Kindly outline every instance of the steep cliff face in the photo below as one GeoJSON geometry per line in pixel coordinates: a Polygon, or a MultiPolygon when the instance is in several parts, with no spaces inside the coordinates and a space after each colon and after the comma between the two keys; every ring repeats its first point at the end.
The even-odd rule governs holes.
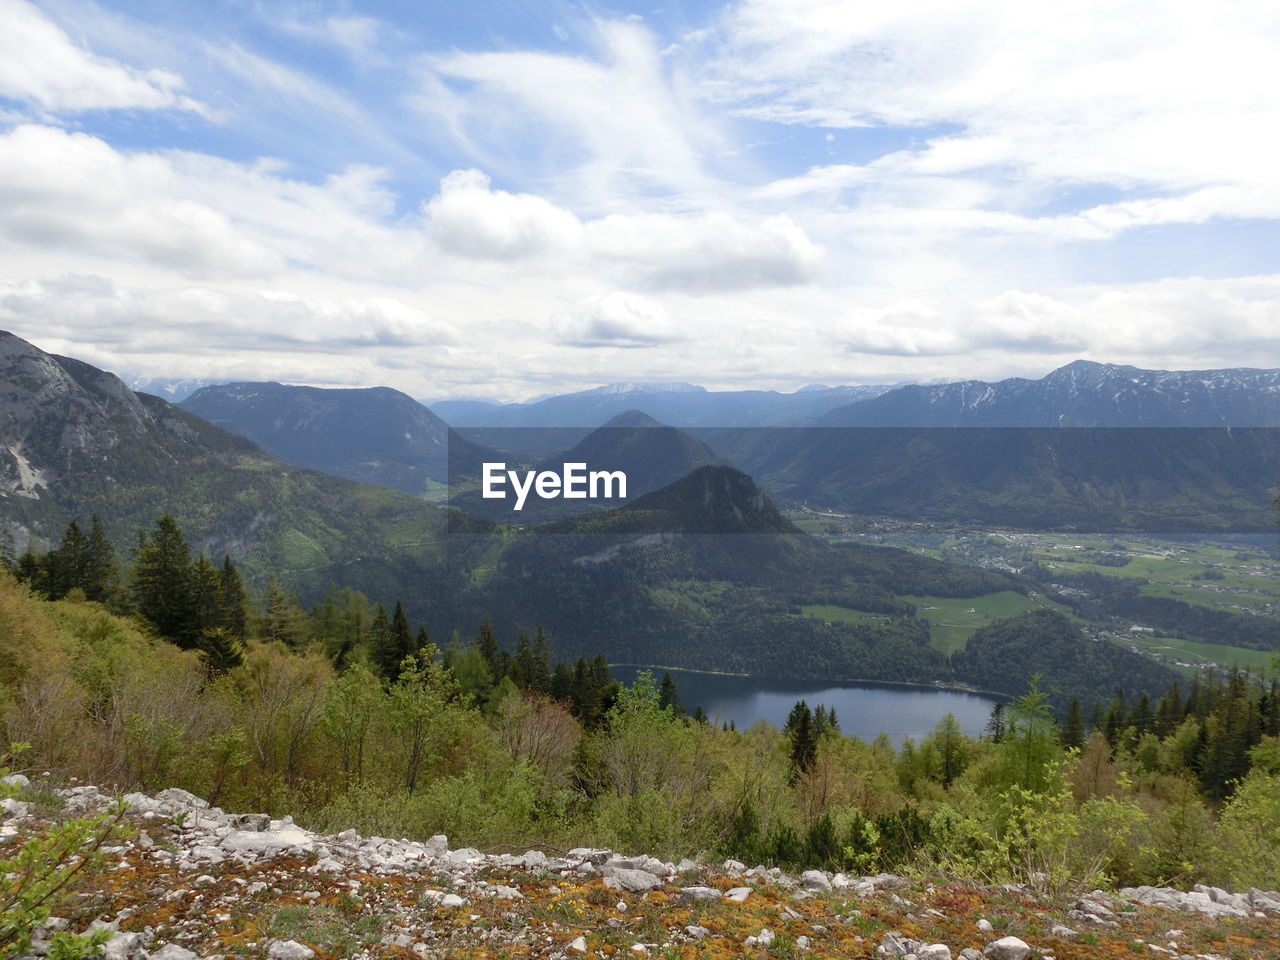
{"type": "Polygon", "coordinates": [[[176,517],[194,549],[219,558],[225,552],[244,561],[250,573],[267,570],[290,579],[304,598],[313,595],[331,576],[376,595],[393,595],[405,584],[435,583],[440,575],[440,537],[444,529],[443,511],[403,494],[341,480],[275,460],[255,444],[154,396],[132,392],[119,378],[83,362],[50,354],[11,334],[0,332],[0,528],[12,535],[20,551],[29,543],[40,549],[57,541],[70,520],[98,515],[119,550],[163,513],[176,517]]]}
{"type": "MultiPolygon", "coordinates": [[[[48,354],[8,332],[0,331],[0,494],[36,500],[48,496],[86,470],[104,470],[101,481],[109,486],[120,468],[112,462],[121,457],[140,457],[144,461],[178,458],[201,439],[199,426],[164,402],[133,393],[118,377],[77,360],[48,354]]],[[[229,438],[222,439],[221,447],[251,449],[251,445],[229,438]]]]}

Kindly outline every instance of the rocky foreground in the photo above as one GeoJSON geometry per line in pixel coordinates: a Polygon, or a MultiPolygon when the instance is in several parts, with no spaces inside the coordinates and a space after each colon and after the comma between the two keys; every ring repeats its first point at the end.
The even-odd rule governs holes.
{"type": "MultiPolygon", "coordinates": [[[[114,960],[176,960],[244,956],[289,960],[320,958],[537,957],[913,957],[917,960],[1127,957],[1140,956],[1235,960],[1280,957],[1280,893],[1253,890],[1241,895],[1199,885],[1189,892],[1147,887],[1093,893],[1057,904],[1028,887],[983,888],[914,884],[891,874],[860,877],[809,870],[799,876],[731,861],[713,865],[581,848],[551,855],[532,850],[519,855],[450,848],[444,835],[421,842],[361,836],[352,830],[325,837],[265,814],[229,814],[184,790],[170,789],[153,796],[128,794],[128,839],[104,848],[106,869],[85,880],[47,928],[37,931],[34,953],[42,956],[53,929],[81,931],[106,925],[115,932],[104,950],[114,960]]],[[[43,823],[34,805],[11,799],[1,802],[0,857],[43,823]]],[[[105,811],[115,799],[85,785],[58,791],[66,803],[60,815],[105,811]]]]}

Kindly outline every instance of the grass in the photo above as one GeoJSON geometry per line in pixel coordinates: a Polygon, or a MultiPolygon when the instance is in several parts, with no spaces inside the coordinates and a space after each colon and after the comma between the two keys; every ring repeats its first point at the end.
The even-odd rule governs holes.
{"type": "Polygon", "coordinates": [[[981,627],[1040,607],[1036,600],[1012,590],[1002,592],[969,598],[948,598],[929,596],[904,596],[900,598],[917,605],[917,617],[928,620],[930,627],[930,646],[946,655],[964,649],[970,636],[981,627]]]}
{"type": "Polygon", "coordinates": [[[885,619],[884,614],[874,614],[834,605],[806,605],[801,607],[802,613],[806,616],[821,619],[829,623],[840,622],[860,622],[885,619]]]}
{"type": "Polygon", "coordinates": [[[1216,664],[1226,667],[1237,666],[1260,672],[1270,668],[1276,656],[1273,652],[1216,644],[1204,643],[1176,638],[1144,635],[1137,635],[1126,641],[1152,653],[1196,664],[1216,664]]]}

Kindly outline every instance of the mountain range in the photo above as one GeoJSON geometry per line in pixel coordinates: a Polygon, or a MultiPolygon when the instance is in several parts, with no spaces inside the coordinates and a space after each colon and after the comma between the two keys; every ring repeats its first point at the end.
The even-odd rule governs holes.
{"type": "Polygon", "coordinates": [[[545,428],[549,427],[592,428],[628,410],[638,409],[664,423],[679,427],[780,426],[812,422],[829,412],[857,400],[879,395],[894,388],[890,385],[824,386],[816,384],[792,393],[759,390],[710,391],[703,387],[689,384],[622,383],[568,394],[556,395],[525,403],[497,404],[479,401],[440,400],[430,403],[433,411],[455,428],[545,428]]]}
{"type": "Polygon", "coordinates": [[[1077,359],[1037,380],[1012,378],[992,383],[973,380],[933,385],[908,385],[828,411],[820,420],[827,426],[909,427],[1280,427],[1280,369],[1232,369],[1189,371],[1158,371],[1077,359]]]}
{"type": "Polygon", "coordinates": [[[326,389],[269,382],[246,382],[202,387],[180,403],[181,408],[253,441],[272,455],[286,461],[348,479],[379,484],[397,490],[434,499],[444,498],[451,472],[460,477],[471,467],[496,455],[453,432],[444,421],[408,395],[390,388],[326,389]]]}
{"type": "MultiPolygon", "coordinates": [[[[154,396],[132,392],[116,377],[82,362],[46,353],[10,334],[0,334],[0,525],[22,545],[50,546],[70,521],[97,513],[120,552],[161,514],[173,515],[195,548],[214,556],[233,555],[258,586],[275,574],[307,603],[319,601],[329,581],[361,590],[380,603],[402,598],[410,616],[426,623],[435,638],[470,630],[487,613],[505,637],[518,626],[546,625],[561,656],[606,654],[611,660],[792,676],[836,676],[923,680],[950,675],[946,659],[929,645],[929,631],[894,590],[969,597],[1018,587],[1004,576],[887,548],[834,546],[796,531],[748,477],[724,465],[706,465],[620,509],[518,531],[489,524],[383,487],[345,480],[276,460],[255,444],[154,396]],[[838,603],[872,614],[864,622],[831,624],[801,614],[799,604],[838,603]],[[664,531],[653,535],[641,522],[660,516],[664,531]]],[[[659,436],[663,429],[640,426],[621,429],[659,436]]]]}

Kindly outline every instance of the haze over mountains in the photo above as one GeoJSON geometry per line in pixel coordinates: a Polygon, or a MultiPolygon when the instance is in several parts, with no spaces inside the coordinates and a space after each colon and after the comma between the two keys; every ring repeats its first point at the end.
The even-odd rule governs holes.
{"type": "Polygon", "coordinates": [[[629,409],[639,409],[663,423],[679,427],[779,426],[808,422],[856,400],[877,396],[894,388],[890,385],[826,386],[815,385],[789,394],[762,390],[710,391],[703,387],[681,383],[626,383],[606,385],[595,389],[549,397],[523,404],[495,404],[476,401],[439,400],[431,403],[432,410],[453,427],[594,427],[629,409]]]}
{"type": "Polygon", "coordinates": [[[246,383],[203,388],[182,404],[291,462],[440,499],[452,472],[452,503],[476,515],[528,525],[614,505],[577,501],[532,501],[518,517],[501,501],[482,500],[475,482],[483,460],[502,460],[541,470],[571,461],[628,473],[632,498],[667,485],[699,466],[728,462],[749,473],[781,502],[840,512],[955,524],[1155,532],[1270,530],[1275,477],[1280,476],[1280,450],[1274,425],[1280,424],[1280,370],[1164,372],[1076,360],[1041,379],[900,386],[783,427],[717,428],[660,424],[650,410],[703,404],[684,420],[710,417],[714,409],[730,420],[783,416],[785,404],[810,395],[823,406],[851,388],[816,388],[798,393],[712,392],[687,384],[617,384],[522,405],[481,406],[530,426],[450,429],[441,418],[404,394],[384,388],[347,391],[246,383]],[[554,425],[627,405],[634,404],[596,429],[554,425]]]}

